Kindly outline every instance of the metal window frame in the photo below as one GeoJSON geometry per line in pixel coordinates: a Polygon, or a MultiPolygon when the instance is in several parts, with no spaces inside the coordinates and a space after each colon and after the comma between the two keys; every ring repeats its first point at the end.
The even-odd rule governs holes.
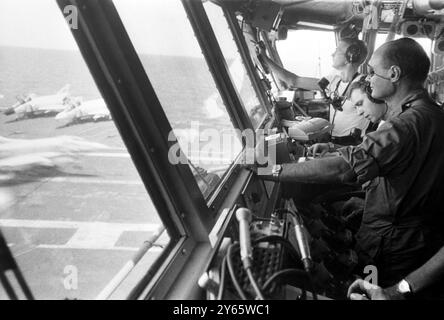
{"type": "MultiPolygon", "coordinates": [[[[247,129],[255,130],[247,113],[240,96],[231,78],[230,72],[215,34],[204,7],[202,1],[190,0],[182,0],[193,29],[201,47],[206,60],[228,112],[231,120],[236,129],[242,130],[247,129]]],[[[212,2],[221,7],[226,18],[227,23],[243,62],[248,76],[259,101],[264,107],[269,116],[265,116],[257,129],[263,127],[270,117],[271,106],[269,101],[261,87],[260,81],[256,72],[241,30],[238,24],[237,19],[228,9],[227,3],[212,2]]],[[[224,179],[214,191],[212,196],[208,200],[208,205],[211,211],[218,216],[221,212],[220,207],[232,186],[237,178],[240,168],[234,164],[225,175],[224,179]]]]}
{"type": "Polygon", "coordinates": [[[232,79],[223,54],[201,1],[191,0],[182,0],[182,2],[194,32],[199,43],[222,99],[226,107],[235,129],[245,130],[246,129],[253,129],[251,121],[248,116],[232,79]]]}
{"type": "MultiPolygon", "coordinates": [[[[167,229],[171,239],[170,243],[153,265],[147,267],[137,284],[126,297],[134,299],[150,299],[187,298],[198,295],[197,278],[201,275],[198,271],[206,266],[210,250],[208,235],[216,220],[215,207],[211,210],[207,205],[188,165],[171,165],[168,160],[168,150],[172,143],[166,140],[171,128],[168,120],[128,35],[116,9],[111,1],[95,0],[57,0],[60,9],[72,5],[78,7],[79,29],[72,29],[73,35],[96,83],[109,108],[118,129],[158,212],[162,212],[160,218],[167,229]],[[181,277],[184,272],[192,276],[181,277]]],[[[225,104],[235,129],[254,129],[232,80],[226,63],[201,1],[182,0],[183,5],[217,87],[225,104]]],[[[235,40],[243,60],[251,65],[246,69],[261,103],[267,105],[254,77],[250,60],[245,60],[246,56],[245,45],[238,45],[241,38],[238,33],[235,40]]],[[[237,179],[229,179],[223,182],[223,189],[229,192],[229,187],[235,183],[245,183],[245,174],[237,179]]],[[[227,176],[234,175],[240,168],[233,166],[227,176]]],[[[236,18],[234,22],[227,18],[232,33],[236,18]]],[[[229,194],[225,192],[220,199],[224,199],[229,194]]]]}
{"type": "MultiPolygon", "coordinates": [[[[233,9],[233,3],[229,2],[223,3],[222,1],[221,5],[230,27],[230,29],[237,45],[251,82],[258,97],[260,102],[265,108],[268,114],[271,115],[271,110],[272,106],[264,90],[259,77],[249,53],[248,46],[245,39],[243,35],[243,31],[238,24],[238,20],[234,13],[233,9]]],[[[262,126],[264,121],[262,121],[258,128],[262,126]]]]}

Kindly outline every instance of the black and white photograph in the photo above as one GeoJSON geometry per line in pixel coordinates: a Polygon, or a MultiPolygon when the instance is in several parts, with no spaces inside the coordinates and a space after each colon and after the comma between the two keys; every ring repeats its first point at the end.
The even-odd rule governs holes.
{"type": "Polygon", "coordinates": [[[444,0],[0,0],[0,300],[132,300],[167,301],[159,315],[169,318],[271,317],[306,300],[341,300],[352,306],[355,300],[444,300],[444,0]]]}

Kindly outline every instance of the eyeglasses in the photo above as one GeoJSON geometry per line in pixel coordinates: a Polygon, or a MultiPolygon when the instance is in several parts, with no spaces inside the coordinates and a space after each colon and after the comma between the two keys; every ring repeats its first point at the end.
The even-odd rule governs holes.
{"type": "Polygon", "coordinates": [[[390,80],[390,78],[380,75],[374,72],[373,68],[369,65],[367,65],[368,71],[368,77],[378,76],[379,77],[386,80],[390,80]]]}

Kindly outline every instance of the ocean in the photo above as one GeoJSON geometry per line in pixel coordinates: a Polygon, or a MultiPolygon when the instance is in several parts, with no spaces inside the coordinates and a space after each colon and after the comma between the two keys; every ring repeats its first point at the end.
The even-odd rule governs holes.
{"type": "MultiPolygon", "coordinates": [[[[70,92],[72,96],[81,96],[85,100],[100,98],[100,94],[80,53],[80,52],[31,48],[4,47],[0,46],[0,94],[4,96],[0,101],[0,106],[4,108],[13,105],[16,101],[16,96],[32,93],[39,95],[47,95],[54,94],[67,84],[70,84],[70,92]]],[[[162,105],[173,128],[189,126],[190,121],[200,121],[203,126],[220,129],[231,127],[228,116],[222,109],[216,110],[214,104],[205,103],[216,93],[214,82],[203,59],[188,57],[148,55],[139,56],[162,105]]],[[[220,108],[220,99],[217,99],[220,108]]]]}

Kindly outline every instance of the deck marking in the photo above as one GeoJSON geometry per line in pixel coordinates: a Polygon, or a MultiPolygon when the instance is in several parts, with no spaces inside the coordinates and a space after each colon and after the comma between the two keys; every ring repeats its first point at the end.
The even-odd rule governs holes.
{"type": "Polygon", "coordinates": [[[109,152],[109,153],[104,152],[100,153],[96,153],[90,152],[92,153],[81,153],[79,154],[83,156],[94,157],[101,157],[120,158],[130,158],[130,154],[128,153],[113,153],[109,152]]]}
{"type": "Polygon", "coordinates": [[[159,224],[153,223],[119,223],[101,222],[79,221],[48,220],[40,220],[18,219],[0,219],[0,227],[13,227],[36,228],[63,229],[93,228],[110,229],[120,229],[124,231],[155,231],[159,224]]]}
{"type": "MultiPolygon", "coordinates": [[[[62,245],[51,245],[41,244],[36,247],[36,248],[43,249],[49,249],[70,250],[105,250],[126,251],[137,252],[139,249],[139,247],[125,247],[121,246],[105,247],[98,247],[96,246],[92,247],[90,246],[86,247],[62,245]]],[[[150,252],[160,252],[164,249],[162,248],[157,246],[153,246],[149,251],[150,252]]],[[[142,246],[142,244],[139,245],[142,246]]]]}
{"type": "Polygon", "coordinates": [[[142,186],[143,182],[139,180],[116,180],[98,179],[86,178],[64,177],[55,177],[50,179],[49,179],[45,182],[67,183],[91,184],[105,184],[126,185],[138,185],[142,186]]]}
{"type": "Polygon", "coordinates": [[[39,220],[5,219],[0,219],[0,227],[25,228],[58,229],[76,229],[76,231],[66,243],[53,245],[47,244],[40,244],[35,247],[41,248],[64,249],[86,249],[109,250],[114,250],[137,251],[138,247],[115,246],[120,237],[123,232],[155,232],[161,224],[147,223],[140,224],[132,223],[119,223],[97,222],[69,221],[39,220]]]}

